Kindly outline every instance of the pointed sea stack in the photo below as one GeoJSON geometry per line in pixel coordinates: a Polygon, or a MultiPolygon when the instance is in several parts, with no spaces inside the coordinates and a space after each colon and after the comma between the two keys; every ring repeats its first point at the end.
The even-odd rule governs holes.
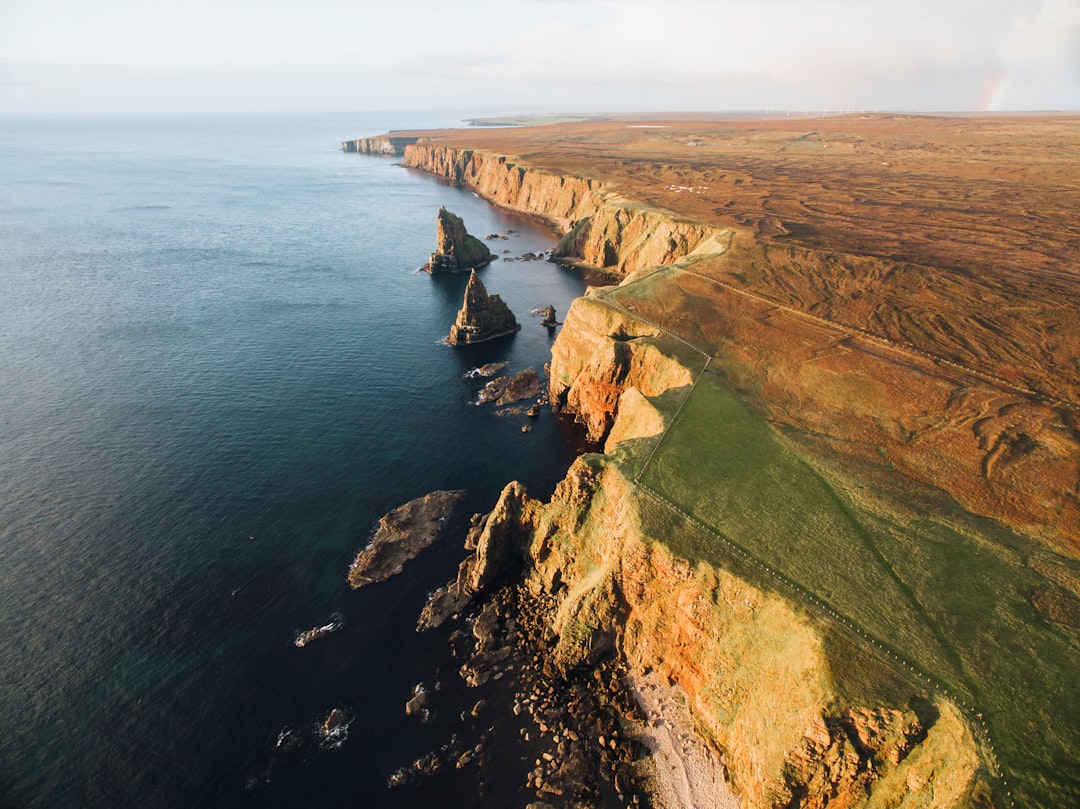
{"type": "Polygon", "coordinates": [[[512,312],[498,295],[489,295],[474,270],[470,276],[466,289],[462,308],[458,312],[455,323],[451,327],[448,341],[449,345],[459,345],[477,343],[514,333],[521,328],[512,312]]]}
{"type": "Polygon", "coordinates": [[[463,272],[485,266],[493,260],[493,256],[487,246],[480,240],[468,234],[461,218],[441,206],[438,216],[438,249],[430,255],[429,263],[423,268],[430,274],[441,272],[463,272]]]}

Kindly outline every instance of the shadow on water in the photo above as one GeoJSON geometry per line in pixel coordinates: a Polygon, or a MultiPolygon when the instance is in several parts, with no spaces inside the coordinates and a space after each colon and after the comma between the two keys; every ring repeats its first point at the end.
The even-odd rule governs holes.
{"type": "Polygon", "coordinates": [[[473,690],[463,685],[449,639],[452,628],[417,634],[414,623],[429,593],[452,577],[464,553],[462,545],[470,512],[491,506],[469,497],[449,535],[409,563],[404,574],[353,593],[344,584],[345,563],[331,607],[346,616],[345,627],[300,649],[275,629],[304,601],[304,577],[296,565],[274,567],[252,578],[235,596],[211,595],[193,579],[184,580],[149,610],[139,639],[161,661],[174,660],[175,670],[161,677],[158,687],[120,704],[92,735],[104,742],[78,775],[81,806],[142,807],[150,797],[171,805],[288,807],[319,797],[320,804],[357,803],[372,807],[409,807],[425,803],[496,807],[516,799],[524,776],[515,727],[503,727],[500,751],[486,768],[447,769],[389,790],[390,775],[428,754],[490,734],[494,716],[471,716],[479,699],[503,706],[502,717],[510,716],[507,683],[500,689],[473,690]],[[419,682],[439,689],[428,721],[405,716],[404,705],[419,682]],[[318,727],[335,708],[344,712],[348,732],[336,745],[323,738],[318,727]]]}
{"type": "MultiPolygon", "coordinates": [[[[515,728],[470,716],[478,695],[463,686],[445,634],[417,634],[414,622],[428,592],[451,578],[463,553],[460,534],[426,550],[397,579],[353,593],[344,584],[345,569],[382,512],[437,487],[470,489],[464,513],[487,511],[510,478],[522,479],[535,497],[547,498],[582,444],[571,422],[546,411],[533,420],[468,406],[484,381],[462,378],[475,365],[507,360],[509,372],[546,363],[553,335],[527,313],[551,303],[561,319],[589,279],[547,263],[496,261],[480,272],[486,286],[511,306],[523,328],[516,336],[457,350],[435,344],[449,330],[469,277],[411,275],[432,247],[436,210],[445,202],[476,233],[516,231],[504,244],[516,254],[551,249],[548,230],[497,211],[473,196],[378,160],[311,148],[307,124],[121,123],[84,126],[78,143],[92,159],[72,161],[70,128],[64,123],[0,145],[14,181],[66,172],[79,179],[77,195],[37,185],[12,227],[12,270],[22,296],[0,297],[5,343],[0,362],[9,384],[0,423],[21,441],[0,441],[0,460],[25,494],[0,505],[0,526],[39,498],[55,513],[75,516],[37,527],[40,542],[0,604],[0,653],[20,675],[0,695],[0,709],[15,731],[0,739],[0,805],[115,807],[358,805],[524,805],[515,789],[470,767],[387,791],[388,775],[454,736],[490,732],[507,784],[522,782],[515,728]],[[428,724],[403,716],[414,684],[434,677],[445,683],[428,724]],[[337,706],[353,717],[343,745],[327,750],[314,740],[314,728],[337,706]],[[322,624],[340,611],[346,626],[299,650],[295,634],[322,624]],[[294,728],[299,741],[277,747],[284,729],[294,728]],[[45,611],[53,623],[29,620],[45,611]]],[[[0,529],[8,548],[30,548],[27,537],[0,529]]]]}
{"type": "Polygon", "coordinates": [[[170,590],[157,596],[143,614],[133,622],[129,636],[132,643],[146,650],[195,652],[220,641],[222,637],[247,626],[285,616],[300,601],[308,585],[308,579],[298,563],[273,567],[254,576],[228,593],[219,584],[199,575],[188,573],[170,590]]]}

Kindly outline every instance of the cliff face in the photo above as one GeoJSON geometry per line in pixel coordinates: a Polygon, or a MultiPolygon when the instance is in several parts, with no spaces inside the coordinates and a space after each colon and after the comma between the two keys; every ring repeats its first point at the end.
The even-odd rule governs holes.
{"type": "Polygon", "coordinates": [[[562,331],[553,346],[549,385],[551,401],[557,409],[572,414],[584,426],[591,442],[602,442],[614,426],[623,393],[631,390],[641,397],[656,397],[668,390],[692,384],[693,372],[664,351],[665,340],[660,330],[642,321],[624,317],[617,311],[587,296],[574,302],[567,315],[562,331]]]}
{"type": "Polygon", "coordinates": [[[599,184],[589,180],[537,171],[514,163],[508,157],[463,149],[451,148],[420,142],[406,148],[402,164],[424,170],[453,182],[469,186],[495,204],[526,214],[545,218],[562,231],[568,230],[571,224],[598,211],[603,202],[603,187],[599,184]]]}
{"type": "Polygon", "coordinates": [[[623,274],[642,268],[673,263],[692,253],[723,252],[730,238],[730,231],[677,220],[672,216],[630,205],[613,190],[591,180],[541,171],[518,164],[505,156],[420,142],[406,147],[403,163],[476,190],[481,196],[502,207],[545,219],[563,236],[553,255],[570,263],[581,264],[623,274]]]}
{"type": "Polygon", "coordinates": [[[978,777],[981,763],[976,742],[958,710],[944,700],[918,715],[909,708],[850,704],[837,694],[819,627],[793,604],[729,572],[704,564],[693,566],[668,552],[641,511],[648,507],[616,465],[599,455],[580,457],[546,506],[530,498],[519,484],[509,484],[483,526],[474,555],[463,567],[463,577],[474,591],[486,587],[516,560],[524,561],[526,584],[534,594],[554,600],[555,664],[565,670],[590,666],[620,654],[632,671],[651,671],[682,687],[702,732],[723,750],[731,782],[747,807],[968,806],[987,790],[978,777]]]}
{"type": "Polygon", "coordinates": [[[417,142],[418,137],[414,136],[386,136],[342,141],[342,151],[384,156],[398,156],[404,154],[406,147],[417,142]]]}

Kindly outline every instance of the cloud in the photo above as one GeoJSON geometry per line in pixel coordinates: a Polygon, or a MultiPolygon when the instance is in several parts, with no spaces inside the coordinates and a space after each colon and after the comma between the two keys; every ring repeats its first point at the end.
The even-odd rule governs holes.
{"type": "MultiPolygon", "coordinates": [[[[479,59],[458,59],[446,50],[421,63],[431,68],[437,60],[441,75],[489,88],[501,83],[532,87],[586,85],[637,86],[655,107],[668,91],[684,98],[687,88],[707,92],[702,99],[744,98],[743,85],[770,91],[755,107],[775,106],[802,98],[810,105],[896,106],[899,102],[916,107],[962,109],[976,106],[987,79],[1024,65],[1040,64],[1046,86],[1038,96],[1057,98],[1059,107],[1080,106],[1066,67],[1075,39],[1078,0],[910,0],[906,4],[871,0],[826,0],[814,3],[779,0],[752,3],[727,0],[532,0],[532,7],[551,11],[524,31],[502,30],[479,59]],[[958,92],[951,100],[941,96],[943,86],[958,92]]],[[[1013,93],[1011,104],[1024,108],[1025,95],[1013,93]]]]}
{"type": "Polygon", "coordinates": [[[1014,17],[1002,43],[1001,53],[1004,61],[1011,68],[1054,69],[1069,65],[1076,71],[1080,71],[1080,0],[1043,0],[1035,13],[1014,17]]]}
{"type": "MultiPolygon", "coordinates": [[[[435,0],[412,0],[405,15],[400,7],[343,0],[310,0],[301,9],[291,0],[196,0],[165,6],[126,0],[98,0],[92,6],[72,0],[0,0],[0,52],[12,63],[73,66],[63,78],[69,90],[78,84],[78,66],[185,69],[203,93],[214,94],[203,78],[212,69],[223,87],[255,87],[255,74],[278,80],[286,66],[300,76],[333,76],[306,91],[326,105],[330,86],[342,94],[337,107],[357,108],[356,98],[400,99],[398,106],[471,103],[569,108],[642,109],[766,107],[973,108],[991,95],[1009,108],[1080,108],[1080,0],[770,0],[461,0],[451,7],[435,0]],[[998,93],[985,92],[995,79],[998,93]]],[[[300,89],[295,100],[280,96],[283,108],[307,105],[300,89]]],[[[50,97],[44,78],[32,88],[36,98],[50,97]]],[[[178,93],[184,76],[169,74],[167,85],[178,93]]]]}

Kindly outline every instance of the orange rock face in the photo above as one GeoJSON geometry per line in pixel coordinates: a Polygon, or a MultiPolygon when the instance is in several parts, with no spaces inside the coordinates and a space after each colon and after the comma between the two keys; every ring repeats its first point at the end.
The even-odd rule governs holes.
{"type": "MultiPolygon", "coordinates": [[[[552,349],[550,401],[575,417],[611,454],[580,459],[546,506],[507,490],[496,522],[526,558],[529,586],[558,597],[555,658],[564,666],[584,665],[615,648],[635,670],[650,669],[681,685],[704,734],[722,749],[735,786],[747,806],[1010,806],[1012,789],[1032,806],[1060,804],[1075,796],[1075,701],[1061,696],[1061,682],[1076,679],[1080,544],[1080,240],[1080,165],[1060,158],[1080,151],[1076,119],[867,116],[825,120],[649,121],[660,128],[629,128],[630,119],[530,129],[432,133],[406,151],[406,163],[468,186],[495,203],[546,219],[564,236],[555,253],[568,262],[606,269],[622,282],[576,300],[552,349]],[[782,580],[731,557],[716,567],[699,550],[724,537],[694,535],[694,496],[710,497],[708,480],[673,506],[638,483],[672,424],[707,373],[818,469],[842,469],[873,516],[878,494],[940,521],[993,526],[974,540],[978,565],[1001,557],[1005,596],[990,605],[998,635],[984,634],[974,606],[916,590],[930,578],[975,572],[946,565],[919,570],[920,547],[896,580],[972,685],[968,699],[928,692],[932,703],[849,700],[838,682],[889,679],[902,658],[849,663],[837,650],[874,656],[873,643],[838,639],[829,607],[821,624],[801,609],[831,594],[823,581],[792,597],[782,580]],[[994,738],[1006,767],[994,764],[994,738]]],[[[670,466],[690,478],[710,428],[699,416],[684,466],[670,466]]],[[[905,675],[923,684],[918,657],[905,675]]]]}
{"type": "MultiPolygon", "coordinates": [[[[1075,230],[1075,211],[1080,209],[1080,169],[1058,156],[1080,151],[1080,134],[1068,119],[1025,117],[998,119],[867,116],[836,119],[741,121],[649,121],[661,128],[629,129],[630,120],[466,133],[434,133],[406,151],[407,163],[473,187],[495,203],[546,218],[566,235],[556,252],[568,259],[622,273],[680,262],[663,296],[625,294],[633,310],[711,352],[719,351],[771,420],[791,426],[840,455],[882,459],[920,482],[941,488],[973,512],[1001,520],[1076,559],[1080,556],[1080,284],[1076,284],[1080,237],[1075,230]]],[[[593,361],[589,369],[566,370],[557,344],[553,364],[553,399],[575,412],[596,440],[609,430],[626,371],[626,348],[604,347],[611,363],[592,352],[566,351],[593,361]]]]}

